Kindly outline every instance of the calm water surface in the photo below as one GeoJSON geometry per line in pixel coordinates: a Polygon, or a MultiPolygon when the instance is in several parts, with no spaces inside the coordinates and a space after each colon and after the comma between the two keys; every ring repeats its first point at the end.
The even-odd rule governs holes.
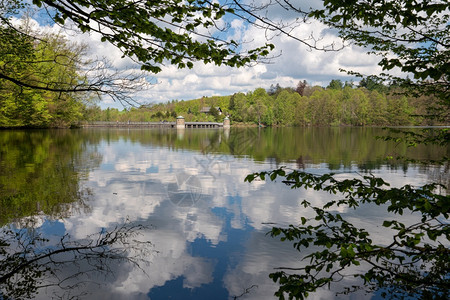
{"type": "MultiPolygon", "coordinates": [[[[284,166],[319,174],[331,171],[354,177],[368,172],[381,176],[394,185],[412,184],[417,185],[436,180],[448,185],[448,173],[442,169],[384,160],[386,156],[408,155],[417,159],[436,159],[448,154],[448,149],[430,148],[409,149],[373,139],[377,135],[386,134],[379,129],[335,128],[233,129],[226,131],[219,129],[166,130],[150,129],[97,129],[30,131],[0,131],[0,222],[4,239],[6,228],[45,236],[49,240],[36,246],[35,253],[55,246],[65,234],[71,241],[83,241],[122,226],[146,226],[131,241],[149,242],[125,253],[128,258],[140,258],[138,265],[122,260],[108,261],[106,271],[93,270],[89,262],[75,260],[73,265],[55,266],[59,278],[68,279],[55,288],[55,279],[42,279],[40,284],[52,282],[52,286],[31,294],[36,299],[77,296],[84,299],[271,299],[278,286],[268,277],[275,267],[298,267],[300,254],[289,244],[265,235],[272,227],[300,223],[301,217],[309,215],[299,204],[305,199],[316,204],[326,203],[330,196],[319,192],[290,189],[280,182],[243,182],[247,174],[284,166]]],[[[341,213],[360,226],[371,228],[376,240],[388,242],[388,234],[377,227],[385,216],[381,208],[364,208],[354,211],[343,208],[341,213]]],[[[317,292],[313,299],[334,298],[339,286],[317,292]]],[[[361,293],[340,297],[358,299],[372,297],[361,293]]],[[[11,241],[9,252],[17,250],[11,241]]]]}

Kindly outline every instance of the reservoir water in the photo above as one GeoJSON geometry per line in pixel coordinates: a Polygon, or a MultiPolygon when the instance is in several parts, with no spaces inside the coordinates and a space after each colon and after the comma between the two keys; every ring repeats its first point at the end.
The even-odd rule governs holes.
{"type": "MultiPolygon", "coordinates": [[[[277,128],[185,129],[111,129],[0,131],[0,239],[2,246],[0,269],[7,270],[5,256],[31,260],[48,251],[72,247],[80,249],[43,258],[16,274],[16,283],[25,282],[24,297],[40,299],[58,298],[103,299],[273,299],[278,286],[268,277],[277,267],[293,267],[299,264],[302,255],[289,244],[267,234],[273,226],[282,227],[300,223],[302,217],[309,217],[300,204],[305,199],[318,205],[330,199],[328,194],[309,190],[292,190],[279,180],[244,182],[245,177],[250,173],[275,169],[284,166],[288,169],[299,169],[315,174],[334,172],[343,177],[358,177],[368,174],[378,175],[395,186],[410,184],[415,186],[434,181],[449,184],[448,170],[438,166],[416,164],[394,159],[398,156],[407,156],[414,159],[438,159],[449,153],[447,148],[426,147],[410,148],[374,138],[388,133],[378,128],[277,128]],[[99,240],[111,238],[108,233],[120,233],[114,243],[97,246],[99,240]]],[[[342,207],[341,214],[362,227],[371,228],[376,240],[388,242],[389,233],[380,226],[385,216],[384,209],[377,207],[365,207],[355,210],[342,207]]],[[[331,299],[349,282],[343,282],[339,285],[318,291],[310,299],[331,299]]],[[[345,299],[378,298],[361,292],[336,296],[345,299]]]]}

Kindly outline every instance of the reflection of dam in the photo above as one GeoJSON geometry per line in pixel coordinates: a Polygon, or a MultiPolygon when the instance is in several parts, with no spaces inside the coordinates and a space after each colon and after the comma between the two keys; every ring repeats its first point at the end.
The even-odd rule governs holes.
{"type": "MultiPolygon", "coordinates": [[[[177,128],[177,123],[175,122],[122,122],[100,121],[94,122],[88,122],[79,124],[82,127],[152,127],[177,128]]],[[[224,123],[214,122],[184,122],[184,128],[218,128],[223,127],[224,123]]]]}

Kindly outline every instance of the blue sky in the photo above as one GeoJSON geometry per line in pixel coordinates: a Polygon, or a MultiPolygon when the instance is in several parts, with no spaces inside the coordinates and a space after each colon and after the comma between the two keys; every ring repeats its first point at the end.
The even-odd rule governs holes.
{"type": "MultiPolygon", "coordinates": [[[[311,85],[317,85],[326,86],[331,79],[354,80],[338,70],[343,69],[358,71],[367,75],[378,73],[377,58],[366,54],[364,50],[355,46],[349,46],[338,52],[327,52],[312,50],[299,42],[284,36],[275,36],[269,41],[275,45],[274,58],[268,63],[260,63],[250,67],[234,68],[196,63],[193,69],[178,69],[174,66],[169,65],[163,66],[162,71],[146,78],[151,85],[148,89],[133,96],[139,103],[156,103],[174,100],[189,100],[204,96],[229,95],[238,92],[249,92],[259,87],[267,88],[278,83],[284,87],[295,87],[299,81],[305,80],[311,85]]],[[[122,54],[118,49],[107,43],[102,43],[98,34],[72,34],[67,35],[71,41],[87,43],[90,49],[89,56],[94,59],[104,57],[111,61],[112,65],[119,70],[129,68],[138,70],[139,66],[128,58],[121,58],[122,54]]],[[[245,46],[249,48],[262,46],[266,41],[266,32],[236,19],[230,22],[231,30],[227,32],[229,38],[246,42],[245,46]]],[[[338,44],[342,43],[331,30],[318,22],[311,22],[297,27],[292,33],[301,38],[308,39],[312,34],[324,45],[333,42],[338,44]]],[[[103,108],[109,107],[124,108],[121,104],[105,97],[99,104],[103,108]]],[[[61,29],[42,20],[42,14],[38,17],[41,29],[56,31],[61,29]]],[[[292,18],[293,14],[287,14],[282,10],[277,10],[273,14],[278,16],[285,22],[292,18]]],[[[314,5],[316,1],[310,1],[314,5]]]]}

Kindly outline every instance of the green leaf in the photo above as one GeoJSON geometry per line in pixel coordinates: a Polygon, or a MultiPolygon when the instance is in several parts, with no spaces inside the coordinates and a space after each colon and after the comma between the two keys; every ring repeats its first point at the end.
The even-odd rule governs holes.
{"type": "Polygon", "coordinates": [[[390,227],[394,221],[385,221],[387,220],[383,221],[383,222],[382,226],[386,227],[390,227]]]}

